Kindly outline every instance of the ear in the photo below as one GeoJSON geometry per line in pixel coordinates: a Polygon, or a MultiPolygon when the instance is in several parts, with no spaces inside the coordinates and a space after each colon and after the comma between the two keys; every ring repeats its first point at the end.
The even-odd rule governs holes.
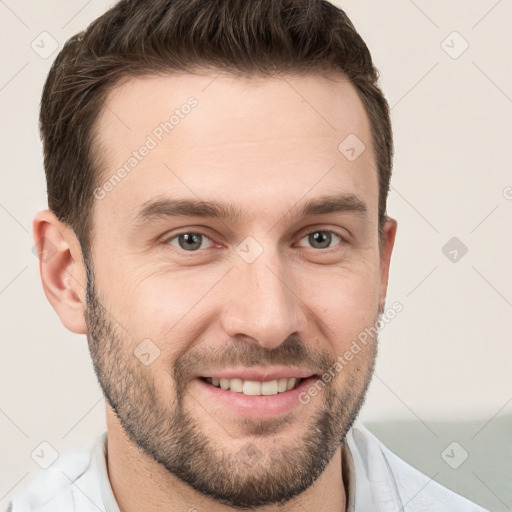
{"type": "Polygon", "coordinates": [[[383,227],[383,231],[380,250],[380,286],[381,310],[384,311],[384,305],[387,292],[390,262],[392,252],[394,245],[397,228],[397,220],[387,217],[383,227]]]}
{"type": "Polygon", "coordinates": [[[86,296],[86,274],[80,245],[73,230],[67,225],[63,223],[49,210],[43,210],[38,212],[33,221],[33,236],[38,251],[40,272],[43,288],[46,296],[66,328],[75,333],[86,334],[85,314],[86,296]]]}

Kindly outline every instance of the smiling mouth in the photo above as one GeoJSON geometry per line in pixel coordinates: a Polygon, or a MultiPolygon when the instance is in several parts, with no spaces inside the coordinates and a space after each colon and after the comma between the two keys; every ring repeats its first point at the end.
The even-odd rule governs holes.
{"type": "Polygon", "coordinates": [[[200,379],[212,386],[237,393],[253,396],[262,395],[266,396],[284,393],[296,388],[305,379],[292,377],[290,378],[283,378],[266,381],[258,381],[246,380],[238,378],[233,378],[229,379],[225,378],[200,377],[200,379]]]}

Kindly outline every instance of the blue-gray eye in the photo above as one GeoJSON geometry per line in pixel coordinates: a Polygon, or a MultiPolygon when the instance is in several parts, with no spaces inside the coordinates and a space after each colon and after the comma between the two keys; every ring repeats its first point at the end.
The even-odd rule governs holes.
{"type": "Polygon", "coordinates": [[[330,248],[333,240],[333,235],[339,239],[339,242],[343,240],[341,236],[331,231],[325,230],[317,230],[303,237],[303,239],[307,238],[312,247],[318,249],[323,249],[330,248]]]}
{"type": "Polygon", "coordinates": [[[211,240],[205,235],[200,233],[192,232],[184,232],[174,236],[168,240],[168,243],[186,251],[194,251],[200,248],[204,239],[211,240]],[[178,245],[173,243],[174,240],[177,240],[178,245]]]}

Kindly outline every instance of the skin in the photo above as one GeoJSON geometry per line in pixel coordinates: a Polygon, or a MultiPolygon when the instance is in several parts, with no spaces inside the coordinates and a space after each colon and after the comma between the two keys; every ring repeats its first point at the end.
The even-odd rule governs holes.
{"type": "Polygon", "coordinates": [[[126,177],[94,205],[94,234],[88,283],[84,259],[74,232],[46,209],[38,213],[33,222],[34,238],[57,247],[52,257],[39,263],[44,292],[65,326],[73,332],[87,335],[94,366],[106,397],[108,437],[108,471],[114,493],[122,512],[204,510],[213,512],[249,508],[262,511],[347,510],[342,470],[343,438],[359,411],[372,374],[377,348],[375,337],[308,404],[297,404],[288,415],[267,419],[245,417],[207,397],[196,378],[213,369],[286,367],[311,368],[318,374],[330,367],[362,331],[374,325],[384,305],[397,221],[387,218],[380,249],[378,234],[378,183],[368,118],[353,86],[341,77],[310,76],[245,80],[227,75],[173,75],[130,79],[112,91],[98,122],[98,140],[107,180],[166,118],[192,95],[199,103],[126,177]],[[241,209],[241,219],[166,218],[134,224],[135,214],[146,201],[163,196],[230,202],[241,209]],[[335,193],[352,194],[366,205],[366,215],[351,211],[300,218],[294,209],[307,200],[335,193]],[[367,148],[355,161],[349,161],[337,148],[348,134],[356,134],[367,148]],[[146,338],[161,352],[147,367],[133,353],[146,338]],[[249,264],[235,251],[249,235],[263,251],[249,264]],[[177,233],[204,233],[199,249],[186,251],[177,233]],[[320,247],[309,234],[333,232],[328,249],[320,247]]]}

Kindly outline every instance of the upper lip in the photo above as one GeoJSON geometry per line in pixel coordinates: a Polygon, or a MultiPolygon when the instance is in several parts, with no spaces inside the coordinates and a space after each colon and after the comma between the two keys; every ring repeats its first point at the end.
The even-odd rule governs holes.
{"type": "Polygon", "coordinates": [[[315,372],[309,369],[305,369],[285,367],[276,367],[269,369],[262,369],[258,370],[253,368],[249,369],[245,368],[224,370],[208,371],[200,375],[201,377],[222,378],[228,379],[239,378],[243,380],[260,381],[264,381],[277,380],[281,378],[307,378],[315,375],[315,372]]]}

